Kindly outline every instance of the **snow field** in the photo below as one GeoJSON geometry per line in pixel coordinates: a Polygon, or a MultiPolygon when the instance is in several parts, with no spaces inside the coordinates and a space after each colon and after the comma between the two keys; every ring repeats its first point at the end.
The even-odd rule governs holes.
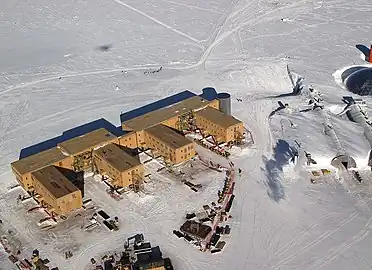
{"type": "MultiPolygon", "coordinates": [[[[359,125],[333,115],[333,105],[341,103],[341,97],[350,93],[333,80],[332,74],[343,66],[364,65],[355,44],[369,44],[368,34],[372,23],[369,15],[370,5],[363,0],[349,1],[230,1],[224,0],[206,1],[166,0],[141,2],[130,0],[113,0],[106,3],[81,1],[25,3],[6,3],[0,13],[0,34],[4,37],[0,51],[0,129],[1,219],[12,226],[22,244],[24,255],[29,254],[35,246],[60,269],[84,269],[92,257],[122,247],[125,238],[139,232],[171,258],[176,268],[181,270],[216,269],[369,269],[372,263],[368,252],[371,241],[370,230],[370,184],[367,180],[360,186],[347,177],[347,186],[339,183],[313,185],[309,183],[307,170],[302,167],[288,168],[267,167],[268,163],[277,166],[273,149],[281,138],[292,145],[296,138],[322,166],[327,166],[336,151],[333,139],[323,134],[323,122],[330,118],[341,145],[362,165],[370,149],[359,125]],[[103,184],[88,178],[87,195],[110,215],[120,216],[121,230],[112,233],[98,227],[91,233],[80,233],[81,220],[65,222],[66,226],[55,231],[41,232],[36,224],[41,217],[40,213],[25,214],[26,209],[15,201],[17,190],[8,194],[7,188],[15,182],[8,164],[18,158],[19,149],[59,135],[66,129],[103,117],[118,126],[120,113],[188,88],[199,93],[205,86],[213,86],[220,92],[231,92],[233,113],[251,130],[256,144],[244,153],[235,153],[231,160],[244,171],[236,186],[236,200],[231,212],[233,216],[231,238],[223,252],[216,256],[202,253],[172,235],[172,230],[180,225],[186,208],[196,208],[215,199],[220,180],[219,175],[201,175],[207,186],[200,194],[161,175],[147,185],[147,195],[127,194],[120,203],[109,197],[103,184]],[[324,94],[325,109],[330,111],[327,117],[316,111],[300,113],[308,96],[279,98],[282,102],[291,104],[292,113],[282,111],[269,119],[268,115],[278,106],[274,95],[292,92],[285,70],[286,64],[324,94]],[[77,248],[70,261],[66,261],[60,252],[73,246],[77,248]],[[298,126],[294,131],[286,125],[282,135],[281,119],[289,119],[298,126]],[[161,66],[164,70],[154,76],[144,74],[149,68],[156,69],[161,66]],[[106,53],[98,50],[101,45],[113,45],[106,53]],[[279,188],[281,196],[272,197],[272,188],[279,188]],[[73,223],[78,227],[69,230],[73,223]]],[[[0,264],[7,269],[8,259],[2,258],[0,264]]],[[[366,97],[368,112],[372,98],[366,97]]]]}

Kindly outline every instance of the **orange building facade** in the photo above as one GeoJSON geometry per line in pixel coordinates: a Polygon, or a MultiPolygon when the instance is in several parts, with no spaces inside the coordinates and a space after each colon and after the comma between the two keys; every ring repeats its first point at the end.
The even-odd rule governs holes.
{"type": "Polygon", "coordinates": [[[119,145],[113,144],[109,144],[105,146],[94,151],[94,156],[93,158],[98,171],[101,175],[105,175],[109,177],[112,185],[119,187],[129,187],[137,181],[143,180],[144,174],[144,168],[138,159],[125,152],[125,150],[121,149],[119,145]]]}
{"type": "Polygon", "coordinates": [[[163,157],[168,162],[172,164],[178,164],[192,159],[196,154],[194,143],[182,135],[185,130],[185,119],[192,116],[197,127],[206,135],[211,135],[219,142],[232,142],[244,135],[244,124],[232,116],[222,113],[219,109],[219,99],[207,100],[199,96],[194,96],[170,106],[156,110],[122,122],[121,129],[127,133],[119,137],[102,128],[93,131],[66,141],[59,143],[54,147],[11,163],[11,167],[17,181],[27,192],[40,194],[46,204],[58,214],[63,214],[80,207],[82,203],[82,193],[65,177],[59,173],[58,167],[78,172],[96,170],[101,174],[109,177],[112,184],[118,187],[129,187],[144,176],[144,168],[137,157],[129,155],[126,149],[141,150],[150,148],[152,152],[163,157]],[[59,193],[57,186],[64,191],[59,193]]]}
{"type": "Polygon", "coordinates": [[[31,178],[33,183],[33,191],[42,197],[39,200],[43,206],[48,208],[48,210],[57,215],[67,213],[73,210],[78,209],[82,207],[82,194],[80,190],[74,185],[54,166],[49,166],[31,174],[31,178]]]}
{"type": "Polygon", "coordinates": [[[178,133],[170,128],[166,126],[161,124],[152,127],[145,130],[145,142],[146,146],[152,149],[171,163],[176,164],[189,160],[195,156],[195,147],[194,143],[182,135],[178,133]]]}

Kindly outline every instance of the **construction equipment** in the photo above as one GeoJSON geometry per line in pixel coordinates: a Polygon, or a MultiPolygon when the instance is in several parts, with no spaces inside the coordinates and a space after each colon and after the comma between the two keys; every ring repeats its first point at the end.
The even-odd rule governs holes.
{"type": "Polygon", "coordinates": [[[234,141],[237,146],[240,146],[244,144],[244,140],[245,138],[244,134],[240,133],[242,132],[236,131],[234,133],[234,141]]]}
{"type": "Polygon", "coordinates": [[[143,191],[144,187],[143,179],[137,174],[134,174],[133,177],[133,181],[132,190],[137,193],[138,192],[143,191]]]}
{"type": "Polygon", "coordinates": [[[327,175],[331,174],[331,171],[327,169],[321,169],[321,171],[323,175],[327,175]]]}
{"type": "MultiPolygon", "coordinates": [[[[215,136],[210,134],[210,135],[205,138],[208,139],[210,137],[212,140],[213,147],[215,147],[219,150],[223,150],[222,149],[219,144],[218,141],[215,136]]],[[[206,140],[209,142],[211,141],[206,140]]]]}
{"type": "Polygon", "coordinates": [[[66,251],[68,252],[65,252],[65,258],[68,259],[72,257],[73,255],[74,254],[70,251],[66,251]]]}
{"type": "Polygon", "coordinates": [[[303,151],[305,152],[306,159],[307,157],[307,166],[310,166],[312,164],[317,164],[317,162],[312,158],[311,154],[306,152],[307,151],[303,151]]]}
{"type": "Polygon", "coordinates": [[[316,177],[320,177],[321,176],[320,172],[316,171],[312,171],[312,173],[311,171],[312,175],[316,177]]]}
{"type": "Polygon", "coordinates": [[[195,121],[195,120],[192,109],[191,111],[185,112],[187,113],[180,115],[176,124],[176,128],[180,131],[188,130],[192,131],[192,128],[195,121]]]}
{"type": "Polygon", "coordinates": [[[133,245],[135,246],[139,246],[144,242],[144,238],[143,234],[137,234],[133,236],[128,238],[124,245],[125,250],[127,250],[131,244],[131,243],[133,239],[133,245]]]}
{"type": "Polygon", "coordinates": [[[363,180],[359,172],[354,170],[352,171],[353,173],[353,175],[358,182],[361,183],[363,182],[363,180]]]}
{"type": "Polygon", "coordinates": [[[73,161],[72,166],[75,172],[82,171],[91,167],[92,165],[93,150],[89,151],[87,151],[82,153],[75,156],[73,161]]]}

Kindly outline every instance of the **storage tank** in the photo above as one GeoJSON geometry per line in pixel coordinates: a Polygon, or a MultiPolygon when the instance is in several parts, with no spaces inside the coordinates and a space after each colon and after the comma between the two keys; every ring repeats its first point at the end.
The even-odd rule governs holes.
{"type": "Polygon", "coordinates": [[[217,98],[219,101],[219,110],[228,115],[231,115],[231,97],[229,93],[218,93],[217,98]]]}

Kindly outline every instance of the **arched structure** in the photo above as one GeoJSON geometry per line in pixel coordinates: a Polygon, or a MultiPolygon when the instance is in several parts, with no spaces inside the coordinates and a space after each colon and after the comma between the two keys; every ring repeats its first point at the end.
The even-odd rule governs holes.
{"type": "Polygon", "coordinates": [[[351,156],[344,154],[346,155],[339,155],[332,159],[331,164],[333,166],[340,170],[347,170],[351,168],[356,168],[356,161],[351,156]]]}

